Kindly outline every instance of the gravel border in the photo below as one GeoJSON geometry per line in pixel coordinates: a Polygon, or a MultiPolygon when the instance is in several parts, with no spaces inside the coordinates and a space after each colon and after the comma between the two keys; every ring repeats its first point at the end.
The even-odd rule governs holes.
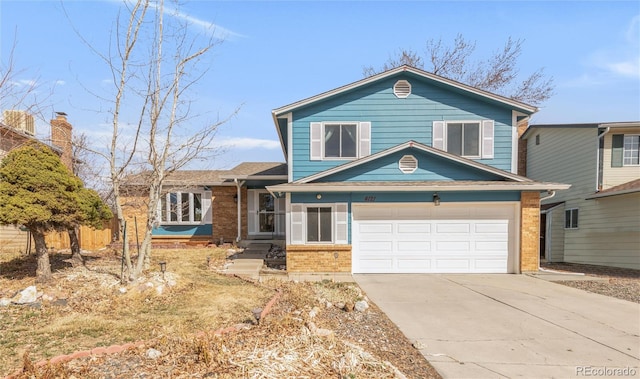
{"type": "Polygon", "coordinates": [[[612,267],[573,263],[552,263],[546,262],[540,264],[540,268],[564,272],[581,273],[590,276],[607,279],[605,280],[592,281],[586,280],[571,280],[553,281],[556,283],[590,292],[612,297],[633,302],[640,304],[640,270],[612,267]]]}

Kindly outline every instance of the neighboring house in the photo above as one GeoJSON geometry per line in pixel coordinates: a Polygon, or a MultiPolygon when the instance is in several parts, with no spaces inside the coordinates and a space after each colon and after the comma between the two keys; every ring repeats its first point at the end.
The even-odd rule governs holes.
{"type": "MultiPolygon", "coordinates": [[[[11,110],[5,110],[2,114],[2,119],[0,122],[0,161],[11,150],[20,146],[29,141],[38,141],[35,135],[35,128],[34,117],[25,111],[11,110]]],[[[71,124],[67,121],[65,113],[58,112],[56,118],[51,121],[51,140],[46,142],[40,141],[49,145],[54,151],[60,155],[63,162],[70,170],[71,168],[72,147],[71,149],[72,128],[71,124]]],[[[26,230],[23,230],[16,226],[0,226],[0,252],[7,251],[25,251],[29,243],[29,235],[26,230]]]]}
{"type": "MultiPolygon", "coordinates": [[[[152,231],[153,244],[157,246],[162,245],[181,244],[196,245],[225,242],[230,243],[254,239],[282,241],[284,237],[284,200],[275,198],[265,189],[266,185],[286,182],[287,174],[286,164],[270,162],[245,162],[230,170],[188,170],[176,171],[168,176],[163,187],[165,193],[161,201],[159,223],[152,231]]],[[[135,235],[135,221],[145,222],[147,207],[145,203],[148,189],[144,175],[137,175],[127,179],[124,188],[123,211],[126,217],[129,240],[135,235]]],[[[138,228],[138,237],[140,241],[145,230],[142,223],[138,228]]]]}
{"type": "Polygon", "coordinates": [[[539,193],[568,188],[565,184],[538,182],[516,174],[518,166],[518,123],[525,121],[538,109],[529,105],[490,93],[407,66],[403,66],[273,110],[273,117],[287,162],[287,182],[265,187],[286,209],[286,235],[287,269],[290,273],[314,272],[385,273],[515,273],[539,270],[539,193]]]}
{"type": "Polygon", "coordinates": [[[639,157],[640,135],[640,121],[630,122],[575,124],[531,125],[521,137],[526,143],[526,175],[535,180],[561,181],[572,185],[570,190],[557,192],[554,196],[542,201],[541,222],[541,256],[551,262],[568,262],[640,269],[640,164],[639,157]]]}

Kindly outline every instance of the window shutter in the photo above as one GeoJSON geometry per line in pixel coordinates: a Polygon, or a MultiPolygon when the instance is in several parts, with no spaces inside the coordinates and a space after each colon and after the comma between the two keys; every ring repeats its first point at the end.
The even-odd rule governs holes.
{"type": "Polygon", "coordinates": [[[611,154],[612,152],[611,161],[611,167],[623,167],[623,156],[624,138],[624,134],[613,134],[612,137],[612,141],[611,154]]]}
{"type": "Polygon", "coordinates": [[[335,244],[348,244],[348,203],[336,203],[335,210],[335,244]]]}
{"type": "Polygon", "coordinates": [[[291,204],[290,209],[291,209],[290,216],[291,220],[291,224],[290,243],[295,245],[296,244],[304,244],[304,225],[303,221],[304,217],[302,204],[291,204]]]}
{"type": "Polygon", "coordinates": [[[444,132],[445,134],[445,121],[433,121],[432,134],[432,147],[442,150],[446,150],[445,147],[444,132]]]}
{"type": "Polygon", "coordinates": [[[202,202],[203,221],[201,221],[205,224],[211,224],[212,222],[212,192],[210,191],[204,191],[202,202]]]}
{"type": "Polygon", "coordinates": [[[481,158],[486,159],[493,159],[494,155],[494,120],[482,120],[482,145],[481,158]]]}
{"type": "Polygon", "coordinates": [[[322,160],[322,124],[318,122],[311,122],[310,125],[310,160],[322,160]]]}
{"type": "Polygon", "coordinates": [[[251,191],[247,191],[247,200],[246,198],[248,216],[247,220],[248,226],[248,233],[253,233],[258,232],[257,227],[257,221],[259,217],[258,214],[258,210],[256,198],[258,196],[257,192],[251,191]]]}
{"type": "Polygon", "coordinates": [[[358,134],[359,142],[359,158],[367,156],[371,154],[371,122],[360,122],[359,127],[359,136],[358,134]]]}

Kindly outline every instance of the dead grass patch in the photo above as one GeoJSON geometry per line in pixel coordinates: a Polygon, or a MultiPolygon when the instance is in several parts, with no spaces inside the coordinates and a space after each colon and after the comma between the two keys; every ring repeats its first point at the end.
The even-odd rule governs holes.
{"type": "MultiPolygon", "coordinates": [[[[151,269],[145,273],[145,280],[127,285],[127,293],[121,293],[119,279],[120,261],[114,253],[91,254],[87,259],[87,268],[73,268],[64,262],[71,257],[67,254],[53,254],[51,258],[54,269],[54,281],[44,286],[38,286],[38,291],[57,299],[66,299],[66,305],[54,305],[54,301],[43,301],[39,307],[23,306],[0,307],[0,374],[7,374],[19,367],[24,352],[28,351],[33,361],[91,348],[173,335],[184,335],[253,320],[252,309],[263,306],[274,293],[264,286],[257,286],[240,279],[221,275],[208,269],[207,256],[212,262],[226,259],[226,249],[196,249],[157,250],[153,252],[151,269]],[[160,277],[158,261],[167,261],[166,277],[175,279],[176,283],[159,294],[153,289],[141,290],[149,277],[160,277]]],[[[35,283],[35,258],[28,256],[2,254],[0,258],[0,297],[10,297],[17,291],[35,283]]]]}

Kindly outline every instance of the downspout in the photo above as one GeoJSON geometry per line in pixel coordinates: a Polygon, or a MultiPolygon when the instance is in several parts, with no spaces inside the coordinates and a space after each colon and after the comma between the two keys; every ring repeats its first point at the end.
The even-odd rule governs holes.
{"type": "Polygon", "coordinates": [[[547,196],[543,197],[540,198],[540,203],[545,200],[547,200],[552,198],[556,195],[556,191],[554,190],[548,190],[547,192],[547,196]]]}
{"type": "Polygon", "coordinates": [[[241,240],[242,230],[241,215],[242,217],[241,210],[241,188],[244,184],[245,182],[244,181],[240,182],[239,183],[237,178],[234,178],[234,183],[236,184],[237,192],[237,233],[236,242],[239,242],[241,240]]]}
{"type": "Polygon", "coordinates": [[[610,131],[610,127],[608,126],[603,132],[598,135],[597,144],[597,155],[596,176],[596,192],[599,192],[601,189],[600,175],[602,170],[601,169],[600,164],[601,166],[600,155],[601,151],[600,150],[600,146],[602,138],[610,131]]]}

